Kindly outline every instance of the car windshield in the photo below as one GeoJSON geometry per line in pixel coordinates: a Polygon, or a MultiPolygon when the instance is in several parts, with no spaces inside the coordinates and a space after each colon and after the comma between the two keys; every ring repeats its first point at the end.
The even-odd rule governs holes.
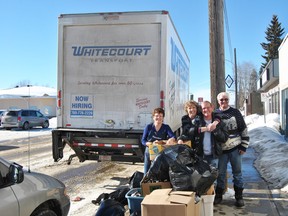
{"type": "Polygon", "coordinates": [[[5,115],[10,116],[17,116],[17,111],[10,111],[5,115]]]}

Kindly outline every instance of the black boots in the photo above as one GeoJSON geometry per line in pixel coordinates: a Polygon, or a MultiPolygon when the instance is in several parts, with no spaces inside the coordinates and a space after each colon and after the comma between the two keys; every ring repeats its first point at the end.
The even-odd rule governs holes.
{"type": "Polygon", "coordinates": [[[214,201],[214,205],[220,204],[222,202],[222,198],[224,190],[224,189],[217,187],[216,186],[215,193],[216,193],[214,201]]]}
{"type": "Polygon", "coordinates": [[[240,188],[234,185],[235,197],[236,200],[235,205],[237,207],[242,207],[244,206],[243,193],[243,188],[240,188]]]}
{"type": "MultiPolygon", "coordinates": [[[[234,185],[235,195],[236,203],[235,201],[235,206],[238,207],[242,207],[244,206],[243,193],[243,188],[238,188],[238,187],[234,185]]],[[[222,201],[222,200],[224,189],[217,187],[216,186],[215,193],[216,193],[214,201],[214,205],[220,204],[222,201]]]]}

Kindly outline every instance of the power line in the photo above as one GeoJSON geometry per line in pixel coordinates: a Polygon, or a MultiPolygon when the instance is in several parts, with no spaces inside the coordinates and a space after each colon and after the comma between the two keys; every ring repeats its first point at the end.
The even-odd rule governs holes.
{"type": "MultiPolygon", "coordinates": [[[[227,37],[228,39],[228,43],[229,49],[228,49],[230,54],[230,58],[229,58],[232,63],[234,61],[233,58],[232,46],[230,34],[229,25],[228,18],[228,14],[226,6],[226,2],[227,1],[223,0],[224,4],[224,15],[225,25],[227,37]]],[[[235,62],[234,63],[235,65],[235,62]]]]}
{"type": "Polygon", "coordinates": [[[234,48],[234,58],[231,56],[233,56],[232,51],[232,44],[230,34],[229,23],[228,18],[228,14],[226,6],[226,2],[227,1],[223,0],[224,6],[224,16],[226,31],[227,37],[228,39],[228,43],[229,49],[228,49],[230,53],[230,62],[234,62],[234,69],[235,93],[235,106],[237,109],[238,105],[238,89],[237,85],[238,85],[237,66],[236,53],[236,48],[234,48]],[[231,60],[232,59],[234,60],[231,60]]]}

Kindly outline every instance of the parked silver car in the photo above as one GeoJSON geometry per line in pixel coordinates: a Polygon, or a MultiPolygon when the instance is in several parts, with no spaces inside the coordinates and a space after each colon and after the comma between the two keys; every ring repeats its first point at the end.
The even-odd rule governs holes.
{"type": "Polygon", "coordinates": [[[40,111],[31,109],[17,109],[15,110],[8,110],[2,117],[2,127],[6,129],[17,128],[23,128],[24,130],[28,130],[28,129],[33,127],[40,126],[44,128],[48,128],[49,126],[49,118],[42,114],[40,111]]]}
{"type": "Polygon", "coordinates": [[[43,174],[32,172],[24,171],[22,166],[4,159],[0,157],[0,199],[2,200],[0,203],[0,215],[11,216],[67,216],[70,208],[70,200],[66,193],[66,189],[64,184],[55,178],[43,174]]]}
{"type": "Polygon", "coordinates": [[[5,113],[6,110],[0,110],[0,127],[2,127],[2,117],[5,113]]]}

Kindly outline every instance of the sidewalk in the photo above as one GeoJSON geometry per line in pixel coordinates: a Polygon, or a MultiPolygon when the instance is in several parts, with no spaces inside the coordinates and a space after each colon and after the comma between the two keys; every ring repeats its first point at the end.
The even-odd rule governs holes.
{"type": "Polygon", "coordinates": [[[246,154],[244,154],[242,164],[243,175],[245,186],[243,194],[244,198],[245,206],[242,208],[236,208],[234,205],[235,200],[233,187],[232,176],[231,170],[229,164],[228,173],[229,177],[228,182],[228,190],[223,197],[222,203],[214,207],[214,216],[233,216],[237,215],[254,216],[288,216],[288,198],[287,194],[281,194],[280,190],[274,189],[270,189],[266,181],[262,179],[258,172],[253,165],[254,161],[257,156],[252,148],[248,148],[246,154]]]}

